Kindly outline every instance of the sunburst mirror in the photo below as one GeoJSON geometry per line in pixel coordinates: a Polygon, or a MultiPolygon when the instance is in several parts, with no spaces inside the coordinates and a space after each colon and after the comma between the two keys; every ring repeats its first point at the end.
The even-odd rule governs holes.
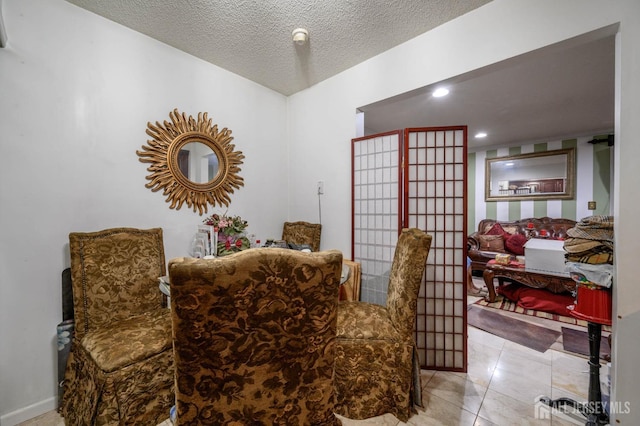
{"type": "Polygon", "coordinates": [[[235,151],[231,131],[226,128],[219,130],[206,113],[199,113],[197,120],[175,109],[169,115],[171,122],[166,121],[162,124],[148,122],[146,133],[152,138],[142,147],[142,151],[136,151],[140,162],[151,164],[147,169],[150,173],[146,178],[149,182],[145,186],[155,192],[162,189],[170,208],[178,210],[185,204],[201,215],[207,212],[209,206],[229,206],[230,194],[244,185],[243,178],[238,175],[244,156],[241,151],[235,151]]]}

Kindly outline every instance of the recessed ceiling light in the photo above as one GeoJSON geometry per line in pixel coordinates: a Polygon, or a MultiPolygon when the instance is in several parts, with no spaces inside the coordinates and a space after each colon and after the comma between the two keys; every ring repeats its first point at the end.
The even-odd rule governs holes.
{"type": "Polygon", "coordinates": [[[485,138],[487,135],[487,133],[483,132],[478,132],[475,136],[475,138],[485,138]]]}
{"type": "Polygon", "coordinates": [[[445,88],[438,88],[433,92],[433,96],[436,97],[441,97],[445,96],[449,94],[449,90],[445,88]]]}

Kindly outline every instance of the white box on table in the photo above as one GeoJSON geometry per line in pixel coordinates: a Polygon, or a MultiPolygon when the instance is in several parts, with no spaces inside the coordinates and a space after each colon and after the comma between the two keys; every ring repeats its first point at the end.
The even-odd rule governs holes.
{"type": "Polygon", "coordinates": [[[525,271],[559,276],[570,277],[569,273],[565,269],[565,258],[564,241],[560,240],[552,240],[532,238],[527,241],[524,246],[525,250],[525,271]]]}

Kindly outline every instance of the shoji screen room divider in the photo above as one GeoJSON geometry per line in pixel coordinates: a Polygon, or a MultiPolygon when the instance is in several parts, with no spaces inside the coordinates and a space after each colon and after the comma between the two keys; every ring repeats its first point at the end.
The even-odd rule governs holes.
{"type": "Polygon", "coordinates": [[[352,258],[362,264],[361,300],[372,303],[386,304],[388,277],[398,236],[403,227],[416,227],[434,236],[418,300],[416,327],[416,338],[421,368],[466,371],[467,357],[466,279],[467,143],[467,126],[431,128],[414,128],[352,139],[352,245],[352,258]]]}

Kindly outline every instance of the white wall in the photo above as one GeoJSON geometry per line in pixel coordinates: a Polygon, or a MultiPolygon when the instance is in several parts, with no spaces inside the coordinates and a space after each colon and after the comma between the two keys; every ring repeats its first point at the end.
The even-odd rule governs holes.
{"type": "MultiPolygon", "coordinates": [[[[433,83],[619,22],[619,82],[617,102],[616,151],[616,178],[614,184],[618,206],[615,211],[617,275],[614,297],[618,316],[615,325],[616,331],[628,336],[639,327],[640,293],[634,265],[640,243],[640,232],[635,214],[640,208],[640,200],[636,194],[640,178],[637,168],[640,146],[636,140],[640,130],[640,80],[632,76],[640,74],[638,51],[640,47],[640,3],[636,0],[607,1],[601,0],[544,0],[533,2],[525,0],[494,0],[487,5],[352,68],[331,79],[290,97],[290,168],[292,175],[301,177],[290,181],[290,197],[300,203],[291,204],[290,215],[307,214],[311,203],[314,181],[322,178],[325,182],[325,203],[323,210],[332,213],[323,217],[323,244],[349,252],[351,222],[350,187],[350,139],[356,136],[356,108],[433,83]]],[[[617,415],[616,419],[624,424],[640,424],[640,406],[638,402],[640,375],[635,359],[640,358],[640,345],[629,339],[618,341],[614,340],[614,399],[635,402],[635,407],[630,413],[617,415]]]]}
{"type": "Polygon", "coordinates": [[[184,254],[194,225],[201,221],[192,211],[170,211],[160,194],[144,189],[145,167],[134,154],[146,141],[146,121],[164,120],[175,106],[191,113],[207,110],[214,121],[233,130],[237,147],[247,155],[243,171],[246,186],[234,195],[231,211],[246,217],[259,236],[278,236],[283,218],[317,220],[318,214],[317,180],[324,180],[325,193],[322,197],[323,248],[337,248],[350,253],[351,207],[350,139],[356,135],[356,108],[616,23],[620,21],[615,158],[617,279],[613,291],[617,314],[615,330],[622,338],[613,342],[615,399],[635,402],[633,412],[617,417],[621,424],[640,425],[639,386],[637,330],[640,325],[640,288],[637,284],[635,262],[640,246],[640,233],[635,216],[640,207],[636,191],[640,183],[636,165],[640,150],[636,135],[640,134],[640,63],[640,3],[636,0],[539,0],[497,0],[288,99],[81,10],[61,0],[4,0],[3,13],[10,45],[0,51],[0,348],[0,419],[4,426],[53,406],[55,392],[55,325],[60,319],[60,271],[68,264],[67,237],[70,231],[94,230],[112,226],[164,227],[167,258],[184,254]]]}
{"type": "Polygon", "coordinates": [[[164,228],[166,259],[186,255],[190,239],[203,218],[185,207],[178,211],[171,210],[161,193],[145,189],[147,164],[140,163],[136,152],[150,138],[144,133],[148,122],[169,120],[169,112],[176,108],[194,116],[205,111],[217,126],[231,128],[236,148],[246,154],[241,174],[246,184],[233,195],[229,213],[242,215],[258,237],[281,236],[282,222],[287,219],[286,118],[287,99],[281,95],[60,0],[4,0],[2,7],[10,43],[0,53],[0,422],[5,426],[54,408],[56,388],[56,324],[61,321],[61,271],[69,265],[68,234],[72,231],[90,231],[119,226],[164,228]]]}

